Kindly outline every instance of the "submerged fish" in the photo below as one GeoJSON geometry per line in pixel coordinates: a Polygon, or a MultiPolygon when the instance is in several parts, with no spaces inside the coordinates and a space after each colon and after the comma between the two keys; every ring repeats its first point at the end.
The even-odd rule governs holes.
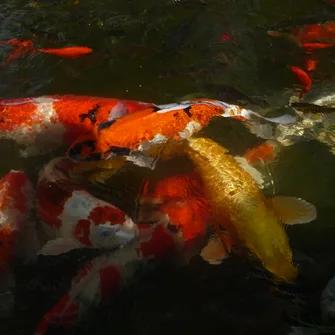
{"type": "Polygon", "coordinates": [[[32,97],[19,99],[4,99],[0,100],[0,138],[5,139],[11,139],[27,148],[20,153],[27,155],[35,155],[51,151],[63,145],[69,145],[80,135],[91,130],[95,124],[99,125],[101,121],[112,120],[116,119],[140,109],[147,108],[154,104],[140,102],[131,100],[124,100],[109,98],[69,95],[55,95],[51,96],[32,97]]]}
{"type": "Polygon", "coordinates": [[[13,305],[11,290],[14,280],[11,274],[11,263],[16,259],[20,259],[24,261],[33,261],[39,248],[39,243],[34,222],[31,217],[31,213],[33,206],[34,191],[31,183],[22,171],[12,170],[0,179],[0,311],[0,315],[10,311],[13,305]]]}
{"type": "Polygon", "coordinates": [[[309,222],[316,218],[316,210],[314,206],[301,199],[280,196],[269,199],[264,196],[250,174],[243,170],[233,157],[228,154],[227,150],[211,140],[203,138],[191,138],[189,142],[189,149],[185,149],[188,156],[194,164],[196,170],[200,175],[205,186],[205,195],[211,205],[214,218],[218,225],[223,225],[231,235],[233,240],[243,244],[261,261],[265,268],[275,276],[277,280],[293,283],[297,276],[297,271],[292,262],[292,252],[282,223],[295,224],[309,222]]]}
{"type": "Polygon", "coordinates": [[[41,230],[44,234],[47,241],[48,241],[38,253],[46,255],[56,255],[77,248],[98,248],[111,249],[123,245],[136,238],[138,234],[137,226],[133,222],[124,212],[111,204],[97,198],[90,194],[78,183],[72,180],[72,175],[78,164],[72,162],[68,159],[63,157],[52,160],[44,167],[40,173],[36,191],[37,213],[42,223],[41,230]]]}

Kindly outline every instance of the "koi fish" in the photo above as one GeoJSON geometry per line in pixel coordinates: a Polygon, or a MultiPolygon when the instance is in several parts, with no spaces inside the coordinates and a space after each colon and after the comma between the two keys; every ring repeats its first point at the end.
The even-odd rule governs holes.
{"type": "Polygon", "coordinates": [[[134,111],[152,106],[154,104],[138,102],[131,100],[122,100],[111,98],[69,95],[55,95],[51,96],[31,97],[19,99],[4,99],[0,100],[0,138],[5,139],[11,139],[21,145],[25,146],[26,150],[21,150],[21,154],[27,156],[42,154],[58,148],[63,145],[70,145],[79,135],[92,130],[94,124],[98,125],[103,121],[116,119],[134,111]]]}
{"type": "Polygon", "coordinates": [[[16,57],[25,53],[38,52],[66,58],[71,58],[75,59],[81,56],[89,54],[93,52],[93,49],[85,46],[75,46],[60,48],[48,48],[50,49],[35,48],[33,47],[34,43],[29,40],[20,40],[13,38],[15,39],[10,39],[6,41],[1,41],[0,44],[8,44],[12,46],[17,49],[12,52],[8,58],[4,66],[6,66],[16,57]]]}
{"type": "Polygon", "coordinates": [[[323,16],[319,16],[313,17],[309,16],[305,17],[301,17],[299,20],[285,21],[274,26],[266,28],[268,35],[276,37],[285,37],[298,45],[302,46],[303,44],[308,43],[313,47],[312,43],[320,44],[316,48],[322,44],[324,44],[324,47],[330,46],[334,45],[335,41],[335,15],[325,15],[323,16]]]}
{"type": "Polygon", "coordinates": [[[301,199],[280,196],[269,199],[264,196],[250,174],[243,170],[233,157],[229,155],[228,150],[209,139],[203,138],[191,138],[188,142],[189,149],[185,148],[185,152],[195,165],[195,169],[200,175],[205,186],[205,198],[210,202],[215,220],[224,226],[233,238],[234,243],[242,243],[261,261],[263,265],[277,280],[287,282],[294,282],[297,276],[297,271],[292,262],[292,253],[287,236],[281,223],[292,224],[306,223],[316,219],[317,211],[313,205],[301,199]]]}
{"type": "Polygon", "coordinates": [[[139,235],[133,242],[107,255],[101,256],[89,262],[79,271],[77,276],[72,282],[69,290],[50,311],[45,314],[34,335],[44,335],[51,327],[58,326],[68,329],[81,320],[85,312],[90,308],[112,299],[114,295],[134,280],[135,274],[138,279],[138,269],[149,269],[148,265],[173,258],[179,260],[188,261],[189,257],[200,252],[205,238],[211,212],[210,207],[203,196],[201,179],[195,172],[174,176],[168,176],[157,182],[145,181],[139,201],[138,222],[139,235]],[[150,205],[155,205],[153,209],[150,205]]]}
{"type": "MultiPolygon", "coordinates": [[[[274,123],[285,124],[289,124],[295,122],[295,118],[290,115],[285,115],[275,118],[266,118],[252,111],[242,108],[238,106],[215,100],[203,99],[193,100],[147,108],[117,120],[101,122],[99,126],[95,126],[91,133],[81,136],[76,140],[72,144],[67,152],[68,157],[76,161],[84,161],[111,160],[117,157],[122,156],[140,166],[145,166],[150,168],[154,168],[154,160],[148,159],[147,151],[156,149],[166,145],[167,141],[171,140],[178,141],[189,138],[198,132],[204,127],[208,125],[211,119],[216,116],[227,117],[237,117],[247,120],[263,119],[274,123]]],[[[173,156],[176,152],[173,148],[173,156]]]]}
{"type": "Polygon", "coordinates": [[[79,183],[72,180],[71,172],[77,168],[77,164],[64,157],[54,159],[47,164],[40,172],[39,179],[36,190],[37,208],[37,213],[42,223],[41,229],[48,241],[39,252],[39,254],[48,255],[55,255],[67,252],[73,249],[80,248],[97,248],[112,249],[125,244],[137,237],[138,233],[137,227],[130,218],[122,211],[111,204],[97,198],[86,191],[79,183]]]}
{"type": "Polygon", "coordinates": [[[212,207],[205,197],[204,186],[199,174],[194,170],[176,175],[170,175],[155,181],[154,179],[144,181],[138,202],[139,207],[136,217],[136,221],[140,232],[136,240],[122,248],[108,255],[101,256],[89,262],[79,271],[77,276],[72,282],[69,290],[50,311],[45,314],[34,335],[45,335],[50,328],[57,326],[69,329],[83,318],[86,311],[93,307],[112,299],[115,294],[120,291],[135,279],[134,277],[138,278],[138,268],[149,269],[146,265],[172,258],[178,261],[188,262],[190,258],[199,254],[207,263],[215,265],[220,264],[231,253],[232,240],[228,232],[223,232],[219,235],[212,232],[212,207]],[[220,242],[224,239],[224,245],[220,242]]]}
{"type": "Polygon", "coordinates": [[[90,47],[77,46],[74,46],[70,47],[59,48],[39,49],[34,49],[39,52],[56,56],[60,57],[69,58],[75,59],[81,56],[89,54],[93,52],[93,49],[89,48],[90,47]]]}
{"type": "Polygon", "coordinates": [[[291,71],[292,71],[295,76],[301,83],[304,87],[301,92],[299,98],[301,99],[303,94],[309,92],[312,84],[312,82],[311,77],[305,71],[298,67],[294,66],[290,66],[291,71]]]}
{"type": "Polygon", "coordinates": [[[34,191],[31,183],[23,172],[12,170],[0,179],[0,185],[0,309],[1,313],[9,312],[13,305],[11,290],[14,280],[11,274],[11,262],[15,259],[21,259],[25,261],[33,261],[36,254],[39,248],[39,244],[34,223],[30,217],[33,206],[33,201],[34,191]]]}

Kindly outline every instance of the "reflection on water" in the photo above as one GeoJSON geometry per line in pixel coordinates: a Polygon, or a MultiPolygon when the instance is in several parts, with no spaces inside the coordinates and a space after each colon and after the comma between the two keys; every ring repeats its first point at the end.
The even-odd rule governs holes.
{"type": "MultiPolygon", "coordinates": [[[[0,40],[15,38],[33,40],[35,48],[52,48],[76,45],[91,47],[95,53],[74,59],[70,59],[41,53],[24,53],[13,59],[8,66],[0,70],[0,98],[11,98],[57,94],[72,94],[111,97],[161,103],[197,97],[210,97],[245,106],[259,112],[277,115],[294,112],[289,106],[289,100],[302,87],[290,70],[290,66],[304,67],[306,55],[304,49],[288,38],[271,37],[267,32],[269,27],[282,29],[275,24],[282,21],[292,20],[287,29],[295,28],[301,16],[312,15],[315,22],[320,22],[323,16],[335,14],[332,1],[257,1],[179,0],[105,1],[101,0],[19,1],[6,0],[0,4],[0,40]]],[[[312,140],[302,141],[300,136],[294,140],[295,144],[283,148],[278,161],[264,168],[273,180],[265,191],[306,199],[318,208],[318,219],[311,224],[289,227],[288,231],[294,251],[300,254],[302,259],[312,258],[305,270],[309,278],[301,290],[311,301],[304,302],[302,312],[299,303],[271,297],[264,287],[261,277],[240,260],[230,259],[218,268],[203,269],[196,260],[186,269],[175,271],[167,267],[141,280],[139,286],[116,300],[110,310],[101,309],[87,321],[87,327],[95,327],[102,334],[117,330],[128,333],[144,334],[182,332],[204,333],[213,330],[231,334],[269,334],[293,324],[282,320],[281,315],[318,318],[318,295],[328,279],[334,275],[335,157],[329,149],[334,149],[334,128],[313,132],[312,140]]],[[[55,279],[61,270],[41,264],[41,269],[47,269],[51,273],[41,286],[39,268],[33,269],[37,273],[36,284],[21,290],[15,319],[0,320],[6,328],[5,334],[31,334],[40,317],[65,291],[73,274],[90,256],[80,254],[75,263],[64,256],[62,266],[68,270],[59,286],[55,279]],[[50,294],[49,299],[35,298],[44,290],[50,294]]],[[[313,85],[302,101],[329,105],[334,104],[335,46],[312,51],[318,65],[311,75],[313,85]]],[[[239,155],[262,141],[251,133],[238,120],[220,119],[210,124],[202,133],[230,149],[232,155],[239,155]]],[[[12,169],[24,170],[34,183],[42,166],[54,156],[65,154],[62,150],[53,155],[25,158],[19,156],[19,147],[8,141],[2,141],[0,147],[1,162],[0,176],[12,169]]],[[[14,47],[0,43],[0,64],[5,63],[14,47]]],[[[123,185],[132,194],[137,178],[128,176],[122,179],[123,185]]],[[[25,269],[17,269],[22,287],[28,274],[25,269]]],[[[281,131],[297,134],[296,129],[283,126],[281,131]]],[[[119,188],[118,181],[111,186],[119,188]]]]}

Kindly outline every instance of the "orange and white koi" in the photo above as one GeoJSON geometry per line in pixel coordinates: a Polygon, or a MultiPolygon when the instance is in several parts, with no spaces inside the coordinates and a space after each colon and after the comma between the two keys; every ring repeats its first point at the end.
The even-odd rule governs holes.
{"type": "Polygon", "coordinates": [[[263,119],[272,122],[282,124],[290,124],[296,121],[295,117],[289,115],[285,115],[274,118],[266,118],[252,111],[230,104],[221,101],[205,99],[199,99],[151,107],[136,112],[119,119],[110,120],[102,122],[94,127],[91,133],[83,135],[73,142],[68,151],[68,155],[71,159],[79,161],[110,160],[120,156],[125,156],[127,160],[132,161],[138,165],[143,166],[153,167],[153,161],[148,160],[145,154],[149,149],[164,145],[171,140],[179,141],[190,138],[193,135],[209,124],[210,120],[214,117],[237,117],[247,120],[263,119]]]}
{"type": "Polygon", "coordinates": [[[42,223],[41,229],[48,241],[38,253],[48,255],[56,255],[77,248],[97,248],[112,249],[123,245],[136,238],[138,234],[138,229],[129,216],[119,209],[111,204],[97,198],[90,194],[78,183],[71,179],[71,171],[76,168],[77,164],[65,157],[53,159],[45,166],[40,173],[36,191],[37,213],[42,223]]]}
{"type": "Polygon", "coordinates": [[[43,335],[54,326],[70,328],[81,319],[84,313],[91,307],[96,306],[113,298],[114,294],[118,292],[132,281],[137,270],[140,267],[145,269],[148,263],[163,261],[179,255],[183,261],[188,261],[189,257],[199,253],[206,237],[211,215],[211,209],[203,194],[201,181],[195,171],[187,174],[166,177],[156,183],[145,181],[143,192],[139,201],[138,226],[140,233],[136,240],[108,255],[101,256],[89,262],[79,271],[77,276],[72,282],[70,289],[48,313],[44,316],[34,335],[43,335]]]}
{"type": "Polygon", "coordinates": [[[4,99],[0,100],[0,138],[7,139],[11,139],[27,148],[21,152],[25,155],[34,155],[48,152],[63,145],[69,145],[80,135],[91,130],[95,124],[99,125],[103,121],[116,119],[138,110],[152,106],[153,104],[140,102],[132,100],[121,100],[113,98],[109,98],[69,95],[56,95],[52,96],[31,97],[19,99],[4,99]]]}

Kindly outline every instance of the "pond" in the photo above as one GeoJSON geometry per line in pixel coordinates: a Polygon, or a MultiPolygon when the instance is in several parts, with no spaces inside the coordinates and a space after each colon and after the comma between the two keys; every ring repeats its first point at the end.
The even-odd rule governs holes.
{"type": "MultiPolygon", "coordinates": [[[[31,1],[3,0],[0,5],[0,42],[0,100],[71,94],[81,96],[112,98],[162,104],[202,98],[215,99],[247,108],[267,117],[275,117],[286,114],[300,116],[298,125],[273,125],[276,138],[283,145],[276,161],[262,163],[259,169],[268,176],[264,191],[269,197],[274,194],[302,198],[317,207],[317,218],[311,223],[286,227],[295,261],[301,274],[301,282],[296,286],[273,284],[259,267],[237,256],[230,257],[217,266],[212,266],[195,257],[186,266],[176,267],[169,263],[141,276],[134,283],[111,302],[93,309],[75,329],[56,330],[54,334],[107,334],[118,331],[127,334],[203,333],[213,331],[225,334],[289,334],[293,327],[302,327],[305,334],[320,334],[324,331],[335,333],[335,323],[325,323],[321,318],[319,309],[320,295],[326,284],[335,274],[335,155],[334,111],[335,103],[335,2],[331,0],[318,1],[266,0],[223,1],[215,0],[125,0],[85,0],[31,1]],[[70,58],[40,50],[79,46],[93,49],[92,53],[70,58]],[[331,109],[304,113],[291,107],[292,97],[297,101],[326,106],[331,109]],[[8,42],[12,39],[31,41],[28,47],[8,42]],[[317,46],[307,46],[309,36],[317,41],[317,46]],[[304,32],[306,40],[301,41],[304,27],[313,27],[304,32]],[[320,33],[316,26],[326,29],[328,33],[320,33]],[[20,51],[8,61],[14,50],[20,51]]],[[[0,334],[33,334],[42,317],[69,288],[71,279],[86,262],[96,256],[96,250],[75,250],[57,257],[42,257],[37,264],[27,266],[20,263],[15,266],[15,311],[0,318],[0,334]]],[[[259,128],[248,129],[239,119],[221,118],[210,123],[200,133],[227,148],[233,156],[239,155],[267,140],[259,128]]],[[[42,167],[53,158],[66,155],[64,148],[43,155],[21,156],[21,146],[8,138],[0,141],[0,175],[4,177],[11,169],[24,171],[35,186],[42,167]]],[[[144,173],[140,168],[131,166],[103,186],[85,185],[95,195],[111,201],[126,212],[134,211],[134,199],[144,173]]],[[[160,174],[186,165],[188,161],[160,165],[160,174]]]]}

